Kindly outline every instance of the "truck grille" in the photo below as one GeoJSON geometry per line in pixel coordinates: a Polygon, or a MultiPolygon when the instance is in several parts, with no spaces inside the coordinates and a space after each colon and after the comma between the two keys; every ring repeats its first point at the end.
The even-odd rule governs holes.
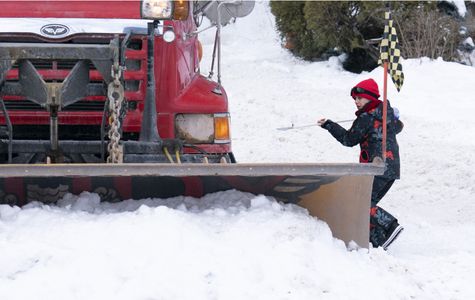
{"type": "MultiPolygon", "coordinates": [[[[73,68],[77,62],[77,60],[59,60],[55,61],[51,60],[41,60],[37,59],[39,60],[30,60],[30,61],[37,70],[50,70],[54,69],[61,70],[69,70],[73,68]]],[[[90,63],[89,64],[89,69],[92,70],[96,70],[94,64],[90,63]]],[[[12,68],[17,70],[18,66],[18,63],[15,63],[12,68]]]]}
{"type": "MultiPolygon", "coordinates": [[[[62,111],[103,111],[104,107],[104,101],[79,101],[72,104],[62,109],[62,111]]],[[[45,110],[41,106],[33,102],[26,100],[5,100],[4,102],[7,110],[24,110],[28,111],[39,110],[45,110]]]]}

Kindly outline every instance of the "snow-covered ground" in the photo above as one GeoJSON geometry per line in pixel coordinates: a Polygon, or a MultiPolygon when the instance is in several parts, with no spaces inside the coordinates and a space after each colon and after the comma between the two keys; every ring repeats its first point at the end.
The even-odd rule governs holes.
{"type": "MultiPolygon", "coordinates": [[[[0,299],[318,299],[475,299],[473,276],[475,272],[475,134],[475,68],[447,62],[419,59],[404,61],[405,82],[400,93],[389,83],[389,98],[393,106],[399,109],[405,128],[398,138],[401,151],[402,175],[380,204],[398,217],[405,230],[387,252],[379,249],[348,251],[342,241],[333,239],[326,224],[308,215],[304,209],[291,205],[282,205],[269,198],[231,191],[209,195],[201,199],[183,198],[128,201],[116,204],[99,204],[96,194],[69,195],[56,206],[33,204],[23,208],[0,206],[0,299]]],[[[253,14],[223,29],[223,83],[230,99],[234,152],[239,162],[357,162],[358,148],[344,148],[324,130],[316,126],[300,130],[278,131],[278,127],[310,124],[323,117],[339,120],[354,118],[355,106],[348,92],[357,82],[372,77],[382,86],[383,71],[380,67],[369,73],[354,74],[343,71],[337,57],[325,62],[310,63],[297,60],[281,48],[270,9],[266,3],[257,3],[253,14]]],[[[202,72],[207,73],[214,31],[201,35],[205,50],[202,72]]]]}

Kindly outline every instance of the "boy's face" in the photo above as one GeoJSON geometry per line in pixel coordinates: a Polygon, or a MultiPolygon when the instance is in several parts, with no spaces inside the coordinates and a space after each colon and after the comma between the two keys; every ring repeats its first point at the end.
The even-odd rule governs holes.
{"type": "Polygon", "coordinates": [[[356,96],[354,100],[355,102],[356,107],[357,105],[358,110],[365,106],[366,104],[370,102],[370,100],[362,97],[360,96],[356,96]]]}

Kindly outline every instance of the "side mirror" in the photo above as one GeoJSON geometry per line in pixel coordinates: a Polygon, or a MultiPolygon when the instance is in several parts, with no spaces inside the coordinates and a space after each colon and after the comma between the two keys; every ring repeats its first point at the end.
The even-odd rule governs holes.
{"type": "Polygon", "coordinates": [[[213,25],[217,25],[220,19],[220,25],[223,26],[228,25],[232,18],[243,17],[249,15],[252,11],[255,5],[255,1],[237,0],[227,0],[223,1],[211,1],[203,3],[201,9],[202,13],[210,20],[213,25]]]}

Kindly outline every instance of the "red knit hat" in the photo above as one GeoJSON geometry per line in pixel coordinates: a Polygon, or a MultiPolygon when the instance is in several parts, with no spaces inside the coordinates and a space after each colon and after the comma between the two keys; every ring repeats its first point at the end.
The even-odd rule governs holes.
{"type": "Polygon", "coordinates": [[[351,89],[351,96],[354,100],[357,96],[360,96],[366,98],[370,100],[376,100],[380,97],[379,90],[377,83],[372,79],[370,78],[371,79],[367,79],[360,82],[355,86],[351,89]]]}

